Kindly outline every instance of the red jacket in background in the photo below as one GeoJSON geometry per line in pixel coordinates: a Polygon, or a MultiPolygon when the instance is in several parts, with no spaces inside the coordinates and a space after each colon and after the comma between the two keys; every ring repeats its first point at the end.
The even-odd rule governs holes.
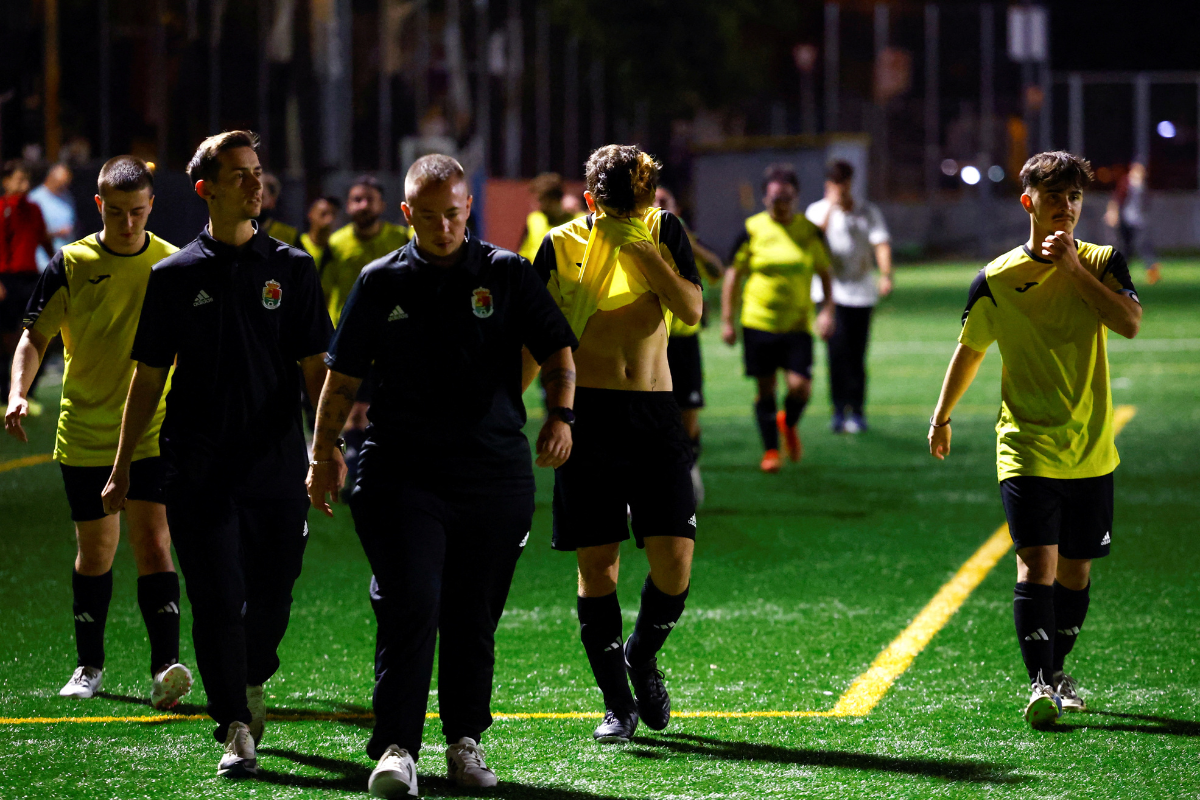
{"type": "Polygon", "coordinates": [[[49,240],[47,229],[40,209],[23,194],[0,197],[0,274],[37,272],[36,249],[49,240]]]}

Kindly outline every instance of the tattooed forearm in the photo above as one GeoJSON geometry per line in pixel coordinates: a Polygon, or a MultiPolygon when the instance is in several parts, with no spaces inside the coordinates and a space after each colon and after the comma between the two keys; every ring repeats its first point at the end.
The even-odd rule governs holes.
{"type": "Polygon", "coordinates": [[[576,381],[576,372],[572,369],[561,367],[543,369],[543,381],[549,391],[551,386],[574,386],[576,381]]]}
{"type": "Polygon", "coordinates": [[[331,458],[336,441],[352,409],[361,380],[331,370],[327,376],[321,393],[316,416],[313,447],[313,457],[317,460],[326,460],[331,458]]]}

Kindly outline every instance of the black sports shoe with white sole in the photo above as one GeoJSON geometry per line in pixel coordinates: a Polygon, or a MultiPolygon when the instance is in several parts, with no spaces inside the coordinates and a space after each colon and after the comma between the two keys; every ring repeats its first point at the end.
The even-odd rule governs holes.
{"type": "Polygon", "coordinates": [[[607,709],[602,723],[592,732],[595,740],[601,743],[628,743],[632,739],[638,725],[638,713],[633,710],[621,713],[607,709]]]}
{"type": "Polygon", "coordinates": [[[639,667],[632,667],[626,659],[626,669],[633,688],[638,714],[643,722],[654,731],[664,730],[669,724],[671,707],[670,698],[663,681],[664,675],[657,667],[656,658],[639,667]]]}

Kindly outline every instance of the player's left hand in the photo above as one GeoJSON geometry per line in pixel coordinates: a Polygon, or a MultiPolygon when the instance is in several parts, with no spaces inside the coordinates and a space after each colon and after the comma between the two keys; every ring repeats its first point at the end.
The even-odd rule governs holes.
{"type": "Polygon", "coordinates": [[[1057,231],[1046,237],[1041,246],[1041,255],[1049,259],[1057,265],[1078,266],[1077,248],[1072,235],[1065,231],[1057,231]]]}
{"type": "Polygon", "coordinates": [[[537,466],[555,468],[562,466],[569,458],[573,443],[571,426],[556,417],[549,417],[544,423],[537,439],[536,445],[537,457],[536,462],[537,466]]]}
{"type": "Polygon", "coordinates": [[[827,341],[833,336],[836,328],[836,320],[834,314],[834,306],[828,302],[816,318],[816,329],[818,334],[822,340],[827,341]]]}
{"type": "Polygon", "coordinates": [[[880,298],[889,296],[892,293],[894,286],[892,277],[888,275],[881,275],[878,282],[878,290],[880,298]]]}
{"type": "Polygon", "coordinates": [[[326,460],[310,465],[306,479],[306,486],[312,506],[329,517],[333,517],[333,510],[326,498],[327,494],[334,502],[338,502],[341,488],[347,476],[348,469],[340,450],[334,449],[331,460],[326,460]]]}
{"type": "Polygon", "coordinates": [[[28,438],[21,421],[28,415],[28,400],[21,397],[13,397],[10,402],[5,417],[5,429],[7,433],[23,443],[28,443],[28,438]]]}

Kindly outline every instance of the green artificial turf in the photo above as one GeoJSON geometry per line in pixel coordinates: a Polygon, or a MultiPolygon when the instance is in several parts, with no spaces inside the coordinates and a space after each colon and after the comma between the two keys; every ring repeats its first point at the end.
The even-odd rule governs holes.
{"type": "MultiPolygon", "coordinates": [[[[1068,667],[1081,682],[1092,711],[1069,716],[1054,731],[1032,732],[1019,716],[1028,694],[1011,621],[1012,556],[1002,560],[867,718],[677,718],[663,734],[643,729],[629,746],[599,746],[590,739],[594,719],[497,721],[483,742],[502,783],[494,796],[560,800],[619,798],[1200,798],[1200,667],[1196,665],[1200,599],[1196,517],[1200,506],[1200,265],[1168,261],[1161,284],[1141,287],[1146,314],[1141,336],[1131,344],[1111,335],[1115,403],[1137,405],[1137,415],[1121,435],[1113,555],[1095,564],[1091,615],[1068,667]]],[[[951,350],[974,266],[904,267],[895,294],[877,310],[870,366],[869,433],[852,438],[829,434],[824,356],[817,361],[814,401],[802,425],[806,458],[773,477],[758,472],[759,446],[751,415],[751,384],[741,376],[739,352],[722,345],[711,328],[703,334],[709,407],[703,416],[707,500],[700,512],[693,586],[687,611],[660,658],[678,711],[826,710],[1003,520],[994,470],[994,424],[1001,362],[994,348],[954,417],[954,452],[945,464],[930,459],[925,446],[926,424],[951,350]]],[[[272,722],[260,749],[261,778],[236,784],[217,779],[212,722],[0,724],[0,798],[338,797],[364,792],[371,764],[363,752],[370,722],[360,719],[272,722]]],[[[104,697],[82,702],[56,696],[74,666],[70,593],[73,534],[57,466],[46,464],[0,472],[0,717],[148,715],[148,648],[136,604],[134,566],[125,544],[118,555],[108,631],[104,697]]],[[[268,704],[277,713],[369,713],[374,624],[367,598],[368,569],[343,505],[332,522],[312,514],[312,531],[279,673],[267,684],[268,704]]],[[[503,712],[598,712],[602,707],[577,636],[572,558],[549,550],[551,476],[540,470],[537,516],[498,634],[494,711],[503,712]]],[[[420,771],[424,796],[462,796],[445,781],[439,724],[429,721],[420,771]]],[[[619,586],[629,631],[646,568],[642,555],[629,545],[619,586]]],[[[52,412],[32,422],[32,445],[0,441],[0,462],[52,449],[52,412]]],[[[197,685],[182,711],[201,713],[205,694],[197,685]]],[[[185,602],[183,660],[194,664],[185,602]]],[[[58,389],[48,386],[39,395],[51,407],[58,389]]]]}

